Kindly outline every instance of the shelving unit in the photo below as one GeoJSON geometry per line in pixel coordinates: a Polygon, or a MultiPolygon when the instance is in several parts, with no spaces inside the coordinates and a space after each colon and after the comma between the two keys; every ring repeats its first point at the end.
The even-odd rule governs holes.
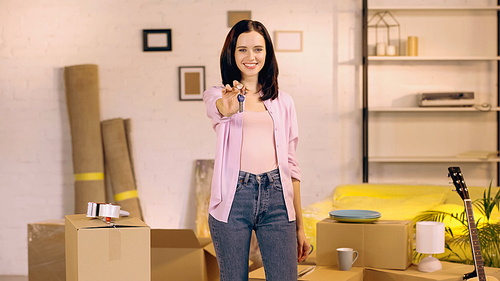
{"type": "Polygon", "coordinates": [[[368,10],[373,11],[429,11],[452,10],[480,11],[495,11],[500,9],[494,6],[413,6],[409,7],[395,6],[386,6],[384,7],[368,7],[368,10]]]}
{"type": "Polygon", "coordinates": [[[387,158],[381,157],[374,157],[370,158],[369,162],[392,163],[406,163],[404,162],[413,163],[417,162],[424,163],[449,163],[453,162],[460,163],[472,163],[495,162],[499,162],[500,158],[489,158],[485,159],[477,158],[460,158],[453,156],[448,157],[385,157],[387,158]]]}
{"type": "Polygon", "coordinates": [[[452,10],[456,10],[477,11],[493,11],[500,10],[498,7],[494,6],[413,6],[409,7],[395,6],[386,6],[384,7],[368,7],[368,10],[373,11],[429,11],[452,10]]]}
{"type": "MultiPolygon", "coordinates": [[[[409,182],[416,182],[406,170],[416,170],[416,174],[428,170],[441,170],[443,166],[464,165],[477,172],[477,178],[494,177],[500,187],[500,157],[490,158],[459,158],[454,155],[471,150],[500,151],[500,120],[499,63],[500,59],[498,22],[500,6],[424,6],[414,7],[380,6],[368,8],[368,0],[363,0],[363,78],[362,82],[363,94],[363,182],[369,182],[369,177],[375,177],[380,182],[385,172],[391,178],[388,182],[404,178],[409,182]],[[428,33],[436,40],[426,46],[429,50],[433,42],[435,52],[423,52],[416,56],[376,56],[370,54],[368,21],[371,13],[389,11],[397,18],[408,20],[400,25],[402,29],[410,25],[414,33],[418,24],[407,24],[415,19],[438,28],[422,27],[421,33],[407,35],[423,37],[428,33]],[[460,39],[455,46],[449,44],[450,38],[460,33],[446,32],[446,38],[439,38],[439,28],[436,24],[444,13],[443,24],[451,31],[450,21],[462,17],[474,17],[473,13],[488,14],[487,22],[491,23],[492,16],[495,11],[495,30],[493,35],[497,37],[494,53],[490,44],[486,47],[470,25],[476,23],[476,19],[470,20],[465,25],[458,20],[457,29],[465,26],[473,41],[478,40],[477,46],[472,46],[475,42],[466,42],[464,50],[460,50],[460,39]],[[486,102],[490,106],[462,107],[417,107],[415,96],[412,101],[409,93],[459,91],[462,89],[475,92],[479,104],[486,102]],[[386,77],[412,75],[413,69],[426,69],[422,71],[415,71],[415,80],[420,80],[420,84],[386,77]],[[404,142],[405,135],[397,130],[398,126],[407,130],[408,143],[404,142]],[[368,79],[369,74],[377,79],[378,85],[368,79]],[[449,135],[442,138],[446,144],[440,141],[438,134],[449,135]],[[372,138],[376,132],[385,136],[372,138]],[[386,97],[392,95],[396,97],[391,101],[386,97]],[[398,178],[398,171],[404,171],[402,176],[398,178]],[[448,52],[447,46],[454,46],[448,52]],[[424,141],[418,142],[419,136],[424,141]]],[[[429,175],[430,181],[436,179],[437,175],[429,175]]]]}
{"type": "Polygon", "coordinates": [[[372,108],[369,108],[369,112],[481,112],[500,111],[499,107],[490,108],[478,109],[474,107],[395,107],[391,108],[387,107],[376,107],[372,108]]]}
{"type": "Polygon", "coordinates": [[[432,57],[412,56],[369,56],[368,59],[370,61],[485,61],[500,60],[500,57],[456,57],[458,56],[450,57],[432,57]]]}

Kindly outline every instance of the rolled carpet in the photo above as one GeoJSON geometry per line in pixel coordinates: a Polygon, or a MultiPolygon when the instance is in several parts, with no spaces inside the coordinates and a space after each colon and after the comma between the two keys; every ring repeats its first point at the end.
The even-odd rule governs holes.
{"type": "Polygon", "coordinates": [[[196,160],[195,169],[196,200],[196,233],[197,237],[210,237],[210,232],[208,223],[209,213],[208,213],[211,191],[211,185],[213,173],[214,163],[214,159],[209,159],[205,160],[196,160]]]}
{"type": "Polygon", "coordinates": [[[123,210],[130,212],[130,215],[142,219],[142,215],[140,207],[132,170],[131,165],[129,152],[128,148],[124,122],[121,118],[101,121],[106,166],[109,167],[108,173],[109,173],[115,201],[116,204],[120,205],[123,210]]]}
{"type": "Polygon", "coordinates": [[[73,165],[75,177],[75,214],[81,214],[86,213],[88,202],[104,202],[105,198],[103,154],[100,121],[99,90],[98,69],[97,65],[78,65],[65,67],[64,72],[64,77],[66,92],[66,97],[71,131],[73,154],[73,165]]]}

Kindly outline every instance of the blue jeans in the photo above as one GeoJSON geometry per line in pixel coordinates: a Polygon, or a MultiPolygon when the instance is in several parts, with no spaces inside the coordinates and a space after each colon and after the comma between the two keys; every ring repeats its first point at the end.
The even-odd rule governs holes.
{"type": "Polygon", "coordinates": [[[252,230],[255,230],[261,253],[267,281],[281,280],[286,281],[297,280],[297,246],[296,225],[295,221],[289,222],[284,200],[282,186],[278,169],[269,172],[257,175],[240,171],[234,199],[227,223],[219,221],[209,215],[209,225],[220,271],[220,281],[233,281],[248,280],[249,250],[252,230]]]}

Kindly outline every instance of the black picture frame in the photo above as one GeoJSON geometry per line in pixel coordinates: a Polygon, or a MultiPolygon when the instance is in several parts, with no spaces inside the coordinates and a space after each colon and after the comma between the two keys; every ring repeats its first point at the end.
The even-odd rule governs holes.
{"type": "Polygon", "coordinates": [[[144,52],[155,51],[172,51],[172,46],[171,29],[147,29],[143,30],[143,50],[144,52]],[[151,35],[162,35],[160,34],[165,34],[166,38],[165,44],[156,44],[158,43],[152,44],[149,39],[150,34],[151,35]]]}

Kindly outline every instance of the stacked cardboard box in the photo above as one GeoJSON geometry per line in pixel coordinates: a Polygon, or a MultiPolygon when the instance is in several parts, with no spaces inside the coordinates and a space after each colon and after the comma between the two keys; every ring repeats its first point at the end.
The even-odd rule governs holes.
{"type": "Polygon", "coordinates": [[[125,217],[115,220],[112,226],[100,219],[87,218],[84,214],[66,216],[65,227],[66,263],[66,279],[74,281],[85,280],[124,280],[151,281],[150,227],[139,219],[131,217],[125,217]]]}
{"type": "Polygon", "coordinates": [[[66,278],[65,235],[65,220],[51,220],[28,224],[28,231],[29,281],[47,281],[81,280],[89,274],[99,274],[99,280],[109,274],[116,278],[123,274],[113,274],[112,270],[117,270],[133,280],[149,280],[147,276],[150,272],[151,280],[188,280],[215,281],[219,280],[217,263],[213,246],[209,238],[197,238],[191,229],[153,229],[148,232],[149,227],[140,220],[131,218],[121,218],[115,221],[116,225],[112,227],[100,220],[87,218],[83,215],[67,216],[68,228],[68,253],[69,257],[68,272],[71,277],[66,278]],[[141,276],[125,274],[129,271],[138,266],[137,274],[141,276]],[[85,263],[99,263],[99,266],[89,266],[85,263]],[[131,257],[135,262],[130,262],[131,257]]]}
{"type": "Polygon", "coordinates": [[[29,281],[45,281],[49,280],[54,281],[62,281],[66,280],[65,265],[65,242],[64,219],[58,220],[50,220],[28,224],[28,254],[29,276],[29,281]]]}
{"type": "Polygon", "coordinates": [[[358,252],[359,256],[353,266],[358,267],[368,267],[405,270],[409,267],[412,261],[413,247],[413,225],[411,221],[386,221],[382,220],[372,223],[342,223],[332,219],[326,219],[317,223],[317,265],[322,266],[337,266],[337,248],[352,248],[358,252]]]}

